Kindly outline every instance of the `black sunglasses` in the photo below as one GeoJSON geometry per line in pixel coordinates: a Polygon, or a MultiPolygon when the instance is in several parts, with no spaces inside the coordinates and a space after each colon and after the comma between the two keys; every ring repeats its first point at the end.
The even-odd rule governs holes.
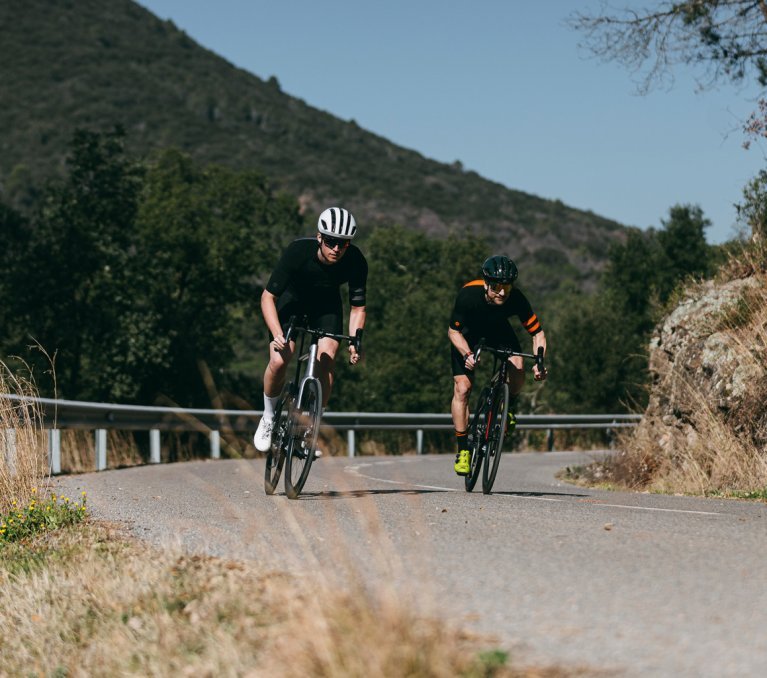
{"type": "Polygon", "coordinates": [[[344,249],[350,245],[350,241],[346,239],[336,238],[328,236],[322,236],[322,242],[329,248],[334,250],[337,246],[339,249],[344,249]]]}

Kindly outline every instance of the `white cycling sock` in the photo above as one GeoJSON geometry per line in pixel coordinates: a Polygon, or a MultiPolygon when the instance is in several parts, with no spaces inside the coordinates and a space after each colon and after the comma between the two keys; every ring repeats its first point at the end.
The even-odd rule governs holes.
{"type": "Polygon", "coordinates": [[[264,394],[264,411],[263,416],[266,417],[273,418],[276,405],[279,400],[279,396],[277,397],[269,397],[264,394]]]}

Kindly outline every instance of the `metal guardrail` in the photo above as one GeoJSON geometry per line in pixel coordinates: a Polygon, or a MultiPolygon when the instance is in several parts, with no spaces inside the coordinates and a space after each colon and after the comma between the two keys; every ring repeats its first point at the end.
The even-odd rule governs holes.
{"type": "MultiPolygon", "coordinates": [[[[25,397],[0,393],[0,398],[40,408],[44,427],[49,430],[49,454],[53,473],[60,473],[60,430],[65,429],[87,429],[95,431],[96,447],[96,470],[106,469],[106,433],[107,429],[140,431],[150,431],[150,463],[160,463],[160,432],[196,431],[210,435],[211,458],[220,458],[220,432],[250,433],[254,431],[262,414],[262,410],[228,410],[141,406],[25,397]]],[[[365,430],[395,430],[416,432],[416,452],[422,453],[424,431],[448,431],[454,429],[450,413],[422,413],[330,412],[323,414],[323,426],[347,432],[348,456],[356,456],[355,432],[365,430]]],[[[641,415],[627,414],[567,414],[551,415],[519,414],[517,418],[517,429],[543,429],[549,431],[549,440],[553,441],[552,432],[557,429],[610,429],[633,426],[641,419],[641,415]]]]}

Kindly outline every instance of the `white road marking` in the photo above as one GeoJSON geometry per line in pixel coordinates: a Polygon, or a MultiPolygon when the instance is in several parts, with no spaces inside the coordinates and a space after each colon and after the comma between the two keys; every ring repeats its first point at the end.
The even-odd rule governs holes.
{"type": "MultiPolygon", "coordinates": [[[[587,502],[575,502],[568,500],[549,497],[541,497],[511,494],[507,493],[495,493],[494,496],[512,499],[524,499],[541,501],[571,503],[585,503],[591,506],[599,507],[620,508],[632,510],[718,516],[723,516],[728,514],[716,512],[650,507],[603,503],[598,500],[587,502]]],[[[426,485],[404,481],[399,481],[375,477],[360,472],[360,468],[377,465],[388,465],[393,462],[371,462],[352,465],[345,468],[345,472],[370,480],[383,483],[408,486],[423,489],[451,492],[461,492],[461,489],[426,485]]],[[[402,461],[414,461],[409,458],[402,461]]]]}

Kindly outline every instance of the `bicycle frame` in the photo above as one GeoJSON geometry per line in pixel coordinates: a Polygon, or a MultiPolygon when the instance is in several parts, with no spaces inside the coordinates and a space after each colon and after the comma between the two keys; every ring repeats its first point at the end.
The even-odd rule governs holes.
{"type": "Polygon", "coordinates": [[[273,457],[268,457],[265,469],[265,490],[267,494],[274,494],[284,462],[285,465],[285,493],[289,499],[297,499],[308,477],[315,454],[321,419],[323,395],[321,382],[318,376],[318,362],[319,338],[326,337],[340,340],[347,340],[356,347],[357,351],[361,350],[362,329],[358,329],[355,337],[335,334],[307,327],[305,316],[298,325],[294,315],[290,319],[285,336],[286,342],[295,341],[295,333],[301,333],[301,340],[297,352],[295,379],[285,385],[279,406],[280,413],[284,409],[287,419],[279,428],[279,440],[276,452],[277,456],[274,465],[269,462],[273,457]],[[306,335],[311,337],[308,353],[303,354],[306,335]]]}
{"type": "Polygon", "coordinates": [[[509,349],[499,349],[485,345],[484,337],[474,349],[475,361],[479,362],[482,351],[489,351],[494,359],[492,374],[488,385],[481,391],[475,411],[469,426],[470,444],[472,456],[469,474],[465,478],[466,491],[472,491],[483,468],[483,493],[489,494],[496,477],[507,426],[506,416],[508,411],[509,395],[507,380],[509,372],[509,358],[516,356],[533,359],[540,371],[544,371],[543,348],[539,347],[536,355],[514,351],[509,349]]]}

